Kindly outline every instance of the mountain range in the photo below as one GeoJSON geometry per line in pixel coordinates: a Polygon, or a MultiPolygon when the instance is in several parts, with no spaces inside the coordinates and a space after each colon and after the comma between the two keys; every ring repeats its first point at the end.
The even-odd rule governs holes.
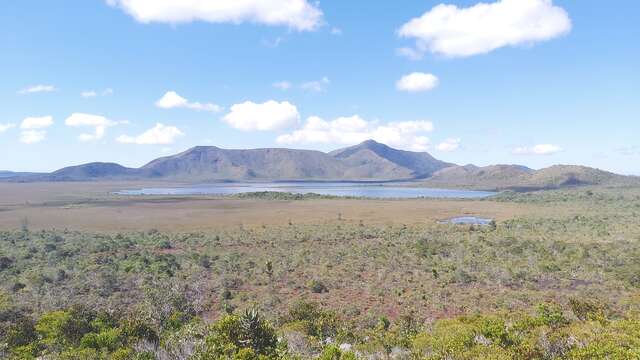
{"type": "Polygon", "coordinates": [[[213,146],[198,146],[178,154],[156,159],[139,168],[130,168],[114,163],[91,163],[68,167],[46,174],[27,174],[0,172],[0,179],[7,181],[85,181],[108,180],[161,180],[186,182],[247,181],[413,181],[420,186],[465,188],[489,190],[532,190],[587,185],[623,185],[640,183],[639,179],[581,166],[558,165],[536,171],[521,165],[497,165],[482,167],[471,165],[460,166],[438,160],[426,152],[415,152],[399,150],[371,140],[360,144],[328,153],[318,151],[277,148],[238,150],[223,149],[213,146]]]}

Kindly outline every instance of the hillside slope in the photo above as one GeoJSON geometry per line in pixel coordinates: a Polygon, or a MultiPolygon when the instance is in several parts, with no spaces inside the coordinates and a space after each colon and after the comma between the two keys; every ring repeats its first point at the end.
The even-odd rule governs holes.
{"type": "Polygon", "coordinates": [[[345,177],[356,178],[373,178],[406,179],[425,178],[430,176],[437,171],[454,165],[436,159],[426,152],[413,152],[394,149],[386,145],[376,142],[372,140],[368,140],[358,145],[334,151],[328,154],[340,160],[346,164],[348,169],[345,177]]]}
{"type": "Polygon", "coordinates": [[[276,180],[286,180],[307,179],[311,180],[324,179],[340,179],[345,171],[345,167],[342,163],[322,152],[305,150],[275,149],[229,150],[212,147],[198,146],[179,154],[154,160],[141,168],[156,177],[185,180],[251,180],[255,179],[276,180]]]}
{"type": "Polygon", "coordinates": [[[496,165],[481,167],[471,165],[459,166],[436,159],[428,153],[398,150],[377,142],[370,140],[357,145],[326,153],[318,151],[277,148],[250,149],[246,150],[223,149],[213,146],[198,146],[175,155],[159,158],[139,168],[129,168],[118,164],[97,162],[67,167],[48,174],[23,174],[0,171],[0,181],[86,181],[109,180],[166,180],[186,182],[234,181],[415,181],[414,186],[449,188],[462,188],[484,190],[514,190],[521,191],[592,185],[616,186],[625,185],[640,185],[640,178],[620,175],[597,169],[582,166],[558,165],[536,171],[521,165],[496,165]]]}
{"type": "Polygon", "coordinates": [[[531,190],[552,189],[575,186],[601,185],[610,186],[633,185],[640,185],[640,178],[620,175],[597,169],[583,166],[563,165],[557,165],[535,171],[524,166],[514,165],[497,165],[482,167],[470,165],[447,168],[439,171],[430,178],[420,184],[424,186],[443,187],[452,187],[489,190],[531,190]]]}
{"type": "Polygon", "coordinates": [[[41,179],[47,180],[58,181],[84,179],[88,180],[103,179],[126,179],[143,177],[144,172],[140,171],[139,169],[129,168],[123,166],[115,163],[109,163],[96,162],[75,166],[66,167],[46,175],[40,175],[41,179]]]}

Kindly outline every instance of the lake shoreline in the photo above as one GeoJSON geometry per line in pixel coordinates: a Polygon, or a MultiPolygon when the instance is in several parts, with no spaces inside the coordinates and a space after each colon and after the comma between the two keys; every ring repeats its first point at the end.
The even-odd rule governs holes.
{"type": "Polygon", "coordinates": [[[361,198],[396,199],[411,198],[439,198],[462,199],[478,199],[490,197],[498,194],[498,192],[456,189],[428,188],[405,187],[399,186],[389,186],[388,183],[374,182],[291,182],[243,183],[236,182],[232,183],[222,183],[164,187],[145,187],[133,189],[126,189],[115,191],[113,195],[126,196],[176,196],[211,195],[224,196],[253,193],[269,193],[314,194],[326,196],[361,198]]]}

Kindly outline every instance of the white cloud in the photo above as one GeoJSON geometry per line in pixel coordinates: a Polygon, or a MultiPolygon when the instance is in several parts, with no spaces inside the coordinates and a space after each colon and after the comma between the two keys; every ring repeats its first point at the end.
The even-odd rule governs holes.
{"type": "Polygon", "coordinates": [[[138,21],[144,23],[156,22],[173,24],[197,21],[203,21],[213,23],[231,23],[236,24],[247,22],[279,26],[285,26],[300,31],[314,31],[323,24],[323,14],[317,4],[311,4],[306,0],[236,0],[232,1],[226,0],[106,0],[109,5],[119,7],[138,21]]]}
{"type": "Polygon", "coordinates": [[[261,104],[259,104],[249,101],[239,104],[233,105],[229,113],[223,117],[224,121],[234,128],[245,131],[254,131],[252,130],[267,131],[285,128],[296,124],[299,120],[300,116],[296,106],[286,101],[280,102],[270,100],[261,104]]]}
{"type": "Polygon", "coordinates": [[[97,91],[93,90],[89,90],[81,92],[81,97],[86,98],[91,98],[99,96],[108,96],[113,94],[113,89],[109,88],[105,88],[102,92],[98,93],[97,91]]]}
{"type": "Polygon", "coordinates": [[[396,53],[398,56],[402,56],[414,61],[420,60],[424,57],[423,53],[413,48],[405,47],[400,48],[396,49],[396,53]]]}
{"type": "Polygon", "coordinates": [[[338,36],[343,34],[343,33],[342,29],[335,27],[334,26],[331,30],[331,34],[334,35],[338,36]]]}
{"type": "Polygon", "coordinates": [[[501,0],[491,3],[479,3],[469,8],[459,8],[454,5],[439,4],[419,17],[412,19],[399,29],[399,36],[416,39],[416,51],[422,53],[428,52],[453,57],[461,57],[487,53],[502,47],[530,44],[555,38],[569,32],[572,26],[569,16],[563,8],[554,5],[552,0],[501,0]]]}
{"type": "Polygon", "coordinates": [[[450,138],[440,143],[436,146],[436,149],[443,152],[451,152],[456,150],[460,147],[461,139],[459,138],[450,138]]]}
{"type": "Polygon", "coordinates": [[[432,74],[427,73],[415,72],[404,76],[396,82],[396,87],[399,91],[414,92],[419,92],[428,91],[433,89],[438,86],[439,82],[438,78],[432,74]]]}
{"type": "Polygon", "coordinates": [[[622,155],[627,156],[635,156],[639,154],[640,154],[640,147],[638,146],[623,146],[615,149],[615,152],[622,155]]]}
{"type": "Polygon", "coordinates": [[[176,127],[172,126],[166,126],[158,122],[154,127],[135,137],[124,135],[119,136],[116,140],[117,142],[127,144],[152,145],[168,145],[174,143],[176,139],[185,135],[183,132],[176,127]]]}
{"type": "Polygon", "coordinates": [[[85,91],[81,92],[81,97],[86,98],[90,98],[95,97],[97,96],[97,92],[92,90],[88,90],[90,91],[85,91]]]}
{"type": "Polygon", "coordinates": [[[22,95],[35,93],[52,92],[56,91],[56,87],[52,85],[48,85],[40,84],[38,85],[33,85],[19,91],[18,93],[22,95]]]}
{"type": "Polygon", "coordinates": [[[98,140],[104,137],[107,127],[115,126],[121,124],[128,123],[125,121],[115,121],[108,119],[104,116],[81,113],[74,113],[64,121],[66,125],[72,127],[94,127],[94,133],[84,133],[79,136],[79,140],[84,142],[98,140]]]}
{"type": "Polygon", "coordinates": [[[279,36],[274,39],[263,39],[262,41],[262,45],[269,48],[277,48],[285,39],[282,37],[279,36]]]}
{"type": "Polygon", "coordinates": [[[353,145],[371,139],[394,147],[417,151],[427,151],[429,144],[429,138],[424,134],[433,131],[433,124],[429,121],[416,121],[394,122],[383,124],[367,121],[356,115],[348,117],[342,117],[329,121],[316,116],[309,117],[302,128],[291,133],[282,135],[277,138],[277,142],[281,144],[311,144],[315,143],[328,144],[353,145]]]}
{"type": "Polygon", "coordinates": [[[281,82],[276,82],[272,84],[273,87],[282,90],[287,90],[291,88],[292,86],[292,84],[290,82],[286,81],[279,81],[281,82]]]}
{"type": "Polygon", "coordinates": [[[0,133],[6,132],[6,131],[15,127],[15,124],[11,123],[1,124],[0,122],[0,133]]]}
{"type": "Polygon", "coordinates": [[[53,125],[54,121],[52,116],[43,116],[41,117],[28,117],[23,120],[20,126],[22,130],[20,137],[20,142],[27,144],[32,144],[40,142],[44,140],[46,136],[46,132],[45,129],[53,125]]]}
{"type": "Polygon", "coordinates": [[[198,102],[190,102],[185,98],[173,91],[169,91],[164,94],[162,98],[155,103],[157,107],[165,109],[179,108],[183,108],[200,111],[219,112],[223,109],[221,107],[215,104],[207,103],[203,104],[198,102]]]}
{"type": "Polygon", "coordinates": [[[41,117],[28,117],[23,120],[20,126],[21,129],[26,130],[41,129],[46,128],[53,125],[53,116],[43,116],[41,117]]]}
{"type": "Polygon", "coordinates": [[[31,144],[38,143],[44,140],[46,136],[46,131],[42,130],[26,130],[21,132],[20,139],[21,142],[27,144],[31,144]]]}
{"type": "Polygon", "coordinates": [[[330,81],[326,76],[322,78],[323,79],[306,82],[300,85],[300,88],[307,91],[318,92],[323,92],[325,91],[327,86],[330,84],[330,81]]]}
{"type": "Polygon", "coordinates": [[[529,147],[524,146],[513,149],[512,153],[516,155],[550,155],[558,153],[564,150],[560,147],[555,145],[549,144],[540,144],[529,147]]]}

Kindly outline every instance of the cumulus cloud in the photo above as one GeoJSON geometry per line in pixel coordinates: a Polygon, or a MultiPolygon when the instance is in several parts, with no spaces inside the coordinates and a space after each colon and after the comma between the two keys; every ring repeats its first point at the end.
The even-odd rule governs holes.
{"type": "Polygon", "coordinates": [[[263,39],[261,43],[262,43],[263,46],[270,48],[277,48],[284,40],[285,42],[285,38],[279,36],[273,39],[263,39]]]}
{"type": "Polygon", "coordinates": [[[628,156],[635,156],[639,154],[640,154],[640,146],[623,146],[615,149],[615,152],[621,155],[628,156]]]}
{"type": "Polygon", "coordinates": [[[398,56],[402,56],[415,61],[422,59],[425,56],[422,52],[410,47],[404,47],[396,49],[396,53],[398,56]]]}
{"type": "Polygon", "coordinates": [[[244,0],[240,1],[216,0],[106,0],[109,5],[119,7],[138,21],[144,23],[156,22],[173,24],[200,21],[215,23],[228,23],[237,24],[248,22],[277,26],[285,26],[300,31],[314,31],[323,24],[323,13],[315,3],[311,4],[306,0],[244,0]]]}
{"type": "Polygon", "coordinates": [[[215,104],[207,103],[203,104],[198,102],[191,102],[185,98],[181,96],[174,91],[168,91],[155,103],[157,107],[165,109],[179,108],[183,108],[200,111],[219,112],[223,109],[221,107],[215,104]]]}
{"type": "Polygon", "coordinates": [[[25,144],[33,144],[38,143],[42,141],[46,138],[46,131],[42,130],[26,130],[21,132],[20,138],[20,142],[24,143],[25,144]]]}
{"type": "Polygon", "coordinates": [[[98,95],[96,91],[90,90],[86,91],[81,92],[81,97],[85,98],[89,98],[96,97],[98,95]]]}
{"type": "Polygon", "coordinates": [[[438,86],[439,82],[438,78],[432,74],[419,72],[414,72],[404,76],[396,82],[396,87],[399,91],[412,92],[422,92],[431,90],[438,86]]]}
{"type": "Polygon", "coordinates": [[[281,82],[276,82],[272,84],[273,87],[282,90],[287,90],[291,88],[292,86],[292,84],[290,82],[286,81],[279,81],[281,82]]]}
{"type": "Polygon", "coordinates": [[[26,130],[41,129],[46,128],[53,125],[53,116],[43,116],[41,117],[28,117],[23,120],[20,126],[21,129],[26,130]]]}
{"type": "Polygon", "coordinates": [[[119,124],[128,123],[125,121],[113,121],[103,116],[81,113],[74,113],[65,120],[65,124],[70,127],[90,127],[94,128],[94,133],[84,133],[79,136],[79,140],[84,142],[98,140],[104,137],[107,127],[115,126],[119,124]]]}
{"type": "Polygon", "coordinates": [[[55,86],[51,85],[39,84],[40,85],[36,85],[30,86],[19,91],[18,93],[22,95],[37,93],[41,93],[52,92],[56,91],[56,90],[55,86]]]}
{"type": "Polygon", "coordinates": [[[488,53],[499,48],[546,41],[568,33],[572,26],[568,13],[563,8],[554,5],[552,0],[501,0],[491,3],[481,3],[465,8],[459,8],[454,5],[439,4],[419,17],[412,19],[401,27],[398,32],[401,37],[416,39],[416,53],[428,52],[453,57],[462,57],[488,53]]]}
{"type": "Polygon", "coordinates": [[[120,143],[127,144],[152,145],[167,145],[172,144],[180,137],[186,135],[176,127],[172,126],[167,126],[157,122],[154,127],[137,136],[121,135],[115,140],[120,143]]]}
{"type": "Polygon", "coordinates": [[[560,147],[555,145],[549,144],[540,144],[528,147],[524,146],[513,149],[512,153],[516,155],[550,155],[558,153],[564,150],[560,147]]]}
{"type": "Polygon", "coordinates": [[[260,104],[249,101],[240,104],[236,104],[232,106],[229,113],[223,117],[224,121],[234,128],[245,131],[251,131],[256,130],[263,131],[267,131],[285,128],[296,124],[299,120],[300,116],[296,106],[286,101],[280,102],[270,100],[260,104]]]}
{"type": "Polygon", "coordinates": [[[450,138],[440,143],[436,146],[436,149],[443,152],[450,152],[455,151],[460,148],[461,139],[459,138],[450,138]]]}
{"type": "Polygon", "coordinates": [[[433,124],[429,121],[416,121],[392,122],[385,124],[379,124],[374,121],[367,121],[356,115],[346,117],[341,117],[328,121],[316,116],[309,117],[301,128],[288,134],[281,135],[277,139],[278,144],[329,144],[352,145],[371,139],[394,147],[417,151],[427,151],[429,144],[429,138],[424,134],[433,131],[433,124]]]}
{"type": "Polygon", "coordinates": [[[54,122],[52,116],[44,116],[40,117],[28,117],[23,120],[19,128],[23,130],[20,135],[20,142],[27,144],[32,144],[37,143],[43,141],[46,137],[46,128],[50,127],[54,122]]]}
{"type": "Polygon", "coordinates": [[[93,90],[87,90],[80,93],[81,97],[86,98],[91,98],[99,96],[105,96],[112,95],[113,93],[113,89],[109,88],[107,88],[100,92],[93,90]]]}
{"type": "Polygon", "coordinates": [[[300,88],[303,90],[315,92],[323,92],[325,91],[327,86],[330,84],[330,81],[326,76],[322,78],[323,79],[306,82],[300,85],[300,88]]]}
{"type": "Polygon", "coordinates": [[[6,132],[6,131],[15,127],[15,124],[11,123],[1,124],[0,122],[0,133],[6,132]]]}

